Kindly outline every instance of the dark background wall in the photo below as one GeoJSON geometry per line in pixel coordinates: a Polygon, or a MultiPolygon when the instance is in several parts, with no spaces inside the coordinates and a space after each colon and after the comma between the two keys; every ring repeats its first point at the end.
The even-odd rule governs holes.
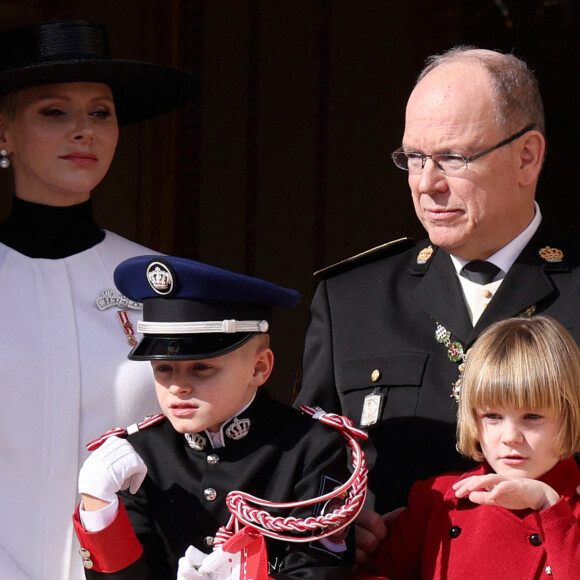
{"type": "MultiPolygon", "coordinates": [[[[299,289],[304,297],[302,305],[291,312],[280,313],[273,333],[278,365],[269,389],[280,399],[289,400],[300,359],[313,284],[312,271],[399,236],[424,237],[411,205],[405,174],[394,167],[388,156],[401,143],[406,99],[426,56],[461,43],[512,51],[526,60],[538,75],[547,110],[548,152],[538,198],[543,211],[570,231],[578,230],[580,203],[575,171],[579,158],[577,106],[580,100],[577,64],[579,8],[574,0],[230,0],[47,0],[0,0],[0,27],[5,28],[41,19],[76,18],[104,22],[109,27],[113,56],[176,64],[199,76],[202,89],[194,103],[176,113],[123,130],[113,168],[93,196],[100,225],[161,251],[201,260],[299,289]]],[[[0,219],[9,211],[11,186],[7,171],[0,176],[0,219]]]]}

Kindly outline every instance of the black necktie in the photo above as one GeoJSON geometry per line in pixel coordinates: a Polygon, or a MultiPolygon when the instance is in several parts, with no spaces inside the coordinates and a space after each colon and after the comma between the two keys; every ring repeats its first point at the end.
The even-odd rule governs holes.
{"type": "Polygon", "coordinates": [[[471,261],[463,267],[460,273],[461,275],[471,281],[481,285],[485,285],[492,282],[500,270],[499,267],[489,262],[483,261],[471,261]]]}

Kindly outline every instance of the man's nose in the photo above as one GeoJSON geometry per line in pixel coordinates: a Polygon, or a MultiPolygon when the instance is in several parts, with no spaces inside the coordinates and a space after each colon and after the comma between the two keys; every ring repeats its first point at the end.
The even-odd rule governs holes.
{"type": "Polygon", "coordinates": [[[441,192],[447,189],[447,183],[445,174],[440,170],[431,158],[426,158],[423,168],[420,174],[419,187],[419,191],[422,193],[429,193],[433,191],[441,192]]]}

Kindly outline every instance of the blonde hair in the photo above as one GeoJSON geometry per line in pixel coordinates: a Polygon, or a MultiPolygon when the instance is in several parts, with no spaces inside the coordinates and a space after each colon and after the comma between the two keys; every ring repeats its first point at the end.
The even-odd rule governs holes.
{"type": "Polygon", "coordinates": [[[483,332],[468,353],[462,380],[458,414],[458,449],[461,453],[478,461],[484,458],[479,446],[476,410],[481,408],[510,407],[517,409],[544,410],[554,417],[561,418],[559,431],[554,441],[554,451],[562,460],[580,450],[580,349],[569,333],[559,322],[548,316],[541,315],[529,318],[514,318],[495,323],[483,332]]]}

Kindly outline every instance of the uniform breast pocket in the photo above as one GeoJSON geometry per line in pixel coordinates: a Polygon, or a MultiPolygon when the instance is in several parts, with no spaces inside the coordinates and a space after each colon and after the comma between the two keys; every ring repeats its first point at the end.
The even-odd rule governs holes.
{"type": "Polygon", "coordinates": [[[364,417],[371,421],[368,426],[373,425],[373,415],[377,420],[381,417],[401,417],[414,415],[418,396],[429,354],[425,352],[416,352],[402,351],[363,356],[344,359],[340,367],[340,372],[337,378],[337,388],[342,400],[343,411],[357,423],[363,418],[361,425],[365,423],[364,417]]]}

